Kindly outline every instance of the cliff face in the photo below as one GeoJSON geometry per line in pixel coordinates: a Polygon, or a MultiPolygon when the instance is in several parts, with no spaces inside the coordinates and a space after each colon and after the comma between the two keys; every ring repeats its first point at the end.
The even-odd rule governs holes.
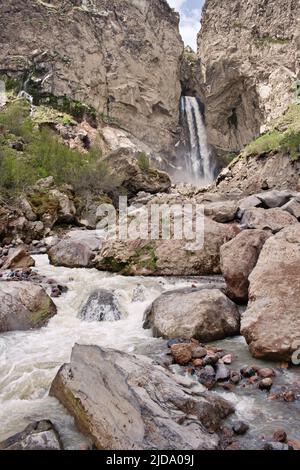
{"type": "Polygon", "coordinates": [[[294,91],[293,87],[299,75],[300,53],[300,30],[299,26],[300,10],[300,3],[296,0],[224,0],[206,0],[202,21],[202,27],[198,37],[198,54],[202,65],[204,100],[206,107],[206,116],[210,142],[217,147],[230,151],[238,150],[259,134],[271,120],[281,115],[291,102],[294,91]]]}
{"type": "Polygon", "coordinates": [[[179,101],[181,92],[180,81],[180,59],[183,49],[178,27],[179,19],[177,14],[170,8],[165,0],[82,0],[49,1],[31,0],[9,0],[0,4],[0,75],[5,73],[23,80],[30,89],[34,88],[37,96],[61,98],[65,96],[92,106],[108,120],[118,124],[158,152],[167,151],[174,146],[174,134],[178,125],[179,101]]]}

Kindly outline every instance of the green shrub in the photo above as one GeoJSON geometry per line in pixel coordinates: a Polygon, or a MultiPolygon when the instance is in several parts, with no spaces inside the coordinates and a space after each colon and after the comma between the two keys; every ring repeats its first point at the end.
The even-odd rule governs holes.
{"type": "Polygon", "coordinates": [[[150,164],[149,157],[144,153],[140,153],[138,157],[138,163],[139,167],[142,171],[147,172],[150,170],[150,164]]]}
{"type": "Polygon", "coordinates": [[[289,153],[292,160],[297,160],[300,156],[300,132],[297,132],[293,131],[293,132],[285,134],[281,141],[280,146],[281,149],[289,153]]]}

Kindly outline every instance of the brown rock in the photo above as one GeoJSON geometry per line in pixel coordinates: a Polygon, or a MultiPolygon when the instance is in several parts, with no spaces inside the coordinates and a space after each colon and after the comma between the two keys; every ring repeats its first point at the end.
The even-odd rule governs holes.
{"type": "Polygon", "coordinates": [[[33,258],[29,255],[25,248],[21,247],[17,248],[15,248],[10,250],[8,254],[8,256],[2,268],[2,270],[14,269],[23,268],[27,268],[35,266],[35,262],[33,258]]]}
{"type": "Polygon", "coordinates": [[[273,369],[267,368],[263,368],[258,370],[258,375],[263,378],[270,378],[275,376],[276,375],[273,369]]]}
{"type": "Polygon", "coordinates": [[[263,245],[270,236],[269,232],[261,230],[245,230],[230,241],[222,246],[220,251],[221,259],[221,269],[227,285],[227,292],[229,297],[238,302],[246,302],[248,299],[248,293],[249,283],[248,278],[256,264],[263,245]]]}
{"type": "Polygon", "coordinates": [[[259,388],[262,390],[270,390],[273,384],[273,382],[271,378],[265,378],[259,382],[259,388]]]}
{"type": "Polygon", "coordinates": [[[287,441],[287,433],[283,430],[278,430],[274,432],[273,436],[273,440],[277,442],[286,443],[287,441]]]}
{"type": "Polygon", "coordinates": [[[289,213],[279,208],[268,209],[268,210],[261,208],[254,208],[246,209],[243,215],[241,222],[244,226],[250,229],[268,229],[275,233],[279,231],[285,227],[298,223],[297,219],[289,213]]]}
{"type": "Polygon", "coordinates": [[[192,359],[192,351],[191,344],[187,343],[177,343],[179,344],[175,344],[171,345],[171,353],[174,359],[174,360],[177,364],[184,365],[188,364],[192,359]]]}

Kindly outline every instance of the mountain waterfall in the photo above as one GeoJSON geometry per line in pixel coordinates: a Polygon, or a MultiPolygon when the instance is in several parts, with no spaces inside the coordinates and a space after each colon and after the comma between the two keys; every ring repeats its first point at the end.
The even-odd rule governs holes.
{"type": "Polygon", "coordinates": [[[207,140],[207,136],[205,124],[201,109],[201,104],[196,97],[190,96],[182,96],[181,101],[181,111],[182,119],[185,124],[189,138],[189,152],[186,152],[184,157],[185,171],[191,182],[197,185],[206,185],[212,182],[215,177],[215,164],[214,157],[209,147],[207,140]]]}

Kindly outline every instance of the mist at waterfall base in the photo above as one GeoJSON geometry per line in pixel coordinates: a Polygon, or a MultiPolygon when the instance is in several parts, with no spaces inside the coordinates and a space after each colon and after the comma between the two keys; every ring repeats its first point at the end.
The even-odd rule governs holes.
{"type": "Polygon", "coordinates": [[[185,141],[180,152],[180,158],[178,164],[179,167],[174,178],[182,182],[191,183],[197,186],[206,186],[214,181],[216,174],[216,159],[214,154],[208,143],[206,128],[205,123],[203,106],[199,98],[192,96],[181,96],[180,109],[181,122],[185,138],[185,141]]]}

